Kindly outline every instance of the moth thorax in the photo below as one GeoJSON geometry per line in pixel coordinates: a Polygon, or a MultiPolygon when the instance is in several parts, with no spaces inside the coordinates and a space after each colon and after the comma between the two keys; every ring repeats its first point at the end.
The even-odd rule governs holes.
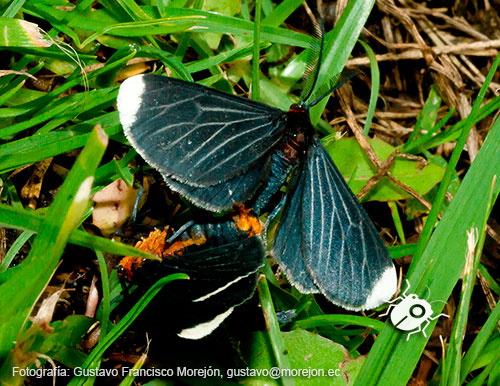
{"type": "Polygon", "coordinates": [[[281,145],[281,149],[288,160],[292,161],[303,156],[312,142],[313,134],[313,129],[310,122],[308,110],[298,104],[296,104],[291,106],[290,110],[287,113],[287,123],[286,132],[281,145]]]}

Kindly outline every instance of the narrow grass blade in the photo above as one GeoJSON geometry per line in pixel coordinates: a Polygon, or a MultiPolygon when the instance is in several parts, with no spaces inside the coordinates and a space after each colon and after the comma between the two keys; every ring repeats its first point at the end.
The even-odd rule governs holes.
{"type": "Polygon", "coordinates": [[[408,139],[403,147],[403,152],[406,152],[410,150],[415,148],[415,145],[413,143],[419,136],[422,130],[425,130],[427,133],[432,130],[432,128],[436,126],[435,122],[440,105],[442,100],[435,87],[432,87],[429,93],[429,95],[425,103],[424,107],[418,117],[414,128],[408,139]]]}
{"type": "Polygon", "coordinates": [[[485,347],[494,331],[498,328],[498,323],[500,319],[500,303],[497,304],[472,343],[462,361],[461,368],[460,384],[464,383],[467,376],[470,373],[475,362],[485,347]]]}
{"type": "Polygon", "coordinates": [[[384,323],[367,317],[362,317],[354,315],[329,314],[325,315],[314,316],[297,321],[294,325],[304,329],[326,326],[339,325],[359,326],[372,329],[377,332],[381,331],[384,326],[384,323]]]}
{"type": "Polygon", "coordinates": [[[23,246],[31,237],[35,232],[29,230],[25,230],[14,242],[5,255],[0,265],[0,273],[6,271],[18,252],[23,246]]]}
{"type": "Polygon", "coordinates": [[[392,246],[388,247],[392,259],[393,259],[410,255],[414,254],[417,248],[417,244],[415,243],[411,243],[413,244],[408,244],[392,246]]]}
{"type": "Polygon", "coordinates": [[[361,40],[358,41],[362,45],[366,52],[370,62],[371,82],[371,90],[369,104],[367,112],[367,115],[363,131],[364,136],[368,136],[371,125],[375,111],[380,88],[380,73],[378,65],[373,51],[370,46],[361,40]]]}
{"type": "MultiPolygon", "coordinates": [[[[188,279],[188,275],[179,273],[177,274],[172,274],[157,281],[123,318],[120,321],[94,349],[81,367],[83,369],[96,368],[95,365],[102,357],[105,351],[130,325],[139,315],[142,311],[162,288],[171,281],[183,279],[188,279]]],[[[87,377],[82,376],[78,377],[74,377],[68,384],[70,386],[76,386],[83,385],[86,381],[87,377]]]]}
{"type": "Polygon", "coordinates": [[[103,340],[106,335],[108,331],[110,312],[111,307],[110,288],[108,270],[107,266],[106,261],[101,251],[97,250],[95,251],[98,261],[101,278],[102,293],[101,308],[102,310],[100,322],[101,326],[101,330],[99,338],[103,340]]]}
{"type": "MultiPolygon", "coordinates": [[[[412,292],[429,301],[435,300],[446,301],[459,278],[465,265],[466,237],[466,230],[483,223],[487,212],[493,176],[500,175],[500,159],[498,155],[500,148],[500,120],[497,119],[483,145],[465,177],[458,191],[439,224],[414,270],[410,277],[412,292]],[[423,294],[427,287],[433,299],[423,294]]],[[[420,334],[413,335],[407,343],[406,334],[394,328],[388,321],[379,335],[355,384],[364,386],[379,385],[389,378],[393,386],[406,385],[425,346],[427,338],[420,334]]],[[[498,179],[493,191],[494,198],[500,190],[498,179]]],[[[443,303],[436,302],[433,307],[435,315],[442,310],[435,305],[443,303]]],[[[436,321],[432,321],[427,330],[430,334],[436,321]]]]}
{"type": "Polygon", "coordinates": [[[18,19],[13,19],[4,17],[0,17],[0,28],[2,32],[0,35],[0,47],[49,47],[53,44],[48,40],[44,38],[40,29],[37,24],[18,19]]]}
{"type": "Polygon", "coordinates": [[[4,17],[13,18],[19,11],[22,7],[26,1],[27,0],[13,0],[4,11],[2,15],[4,17]]]}
{"type": "Polygon", "coordinates": [[[260,99],[260,88],[259,81],[260,69],[259,65],[260,57],[260,47],[261,25],[261,0],[256,0],[255,12],[254,19],[254,29],[253,34],[254,40],[253,44],[252,71],[252,99],[259,101],[260,99]]]}
{"type": "Polygon", "coordinates": [[[118,114],[114,112],[107,116],[100,116],[96,118],[79,125],[62,130],[34,136],[27,137],[0,145],[0,173],[4,173],[35,162],[80,148],[85,144],[91,131],[84,130],[85,127],[101,122],[105,125],[109,125],[105,130],[106,134],[110,136],[116,135],[122,131],[118,121],[118,114]],[[22,151],[23,157],[18,156],[22,151]]]}
{"type": "MultiPolygon", "coordinates": [[[[68,241],[73,244],[92,249],[96,249],[108,253],[126,256],[136,256],[151,259],[158,260],[158,258],[146,252],[128,245],[101,237],[92,235],[84,231],[76,229],[70,233],[68,241]]],[[[0,226],[34,232],[39,232],[43,227],[44,217],[40,214],[14,207],[0,204],[0,226]]]]}
{"type": "Polygon", "coordinates": [[[86,47],[89,43],[106,34],[128,37],[150,36],[153,34],[157,34],[162,35],[186,31],[195,25],[198,25],[203,17],[191,16],[180,16],[178,17],[170,17],[166,19],[160,19],[123,23],[107,26],[103,29],[93,34],[80,44],[80,48],[86,47]]]}
{"type": "MultiPolygon", "coordinates": [[[[286,348],[284,344],[274,308],[271,296],[267,282],[267,280],[264,275],[260,275],[257,287],[261,306],[263,311],[270,340],[277,364],[280,369],[290,369],[290,363],[286,353],[286,348]]],[[[284,386],[291,386],[295,385],[293,378],[283,377],[283,382],[284,386]]]]}
{"type": "MultiPolygon", "coordinates": [[[[348,2],[344,10],[333,31],[327,34],[325,41],[325,54],[323,63],[321,66],[318,78],[317,86],[318,90],[327,85],[333,76],[340,74],[355,45],[373,6],[375,0],[355,0],[348,2]]],[[[311,109],[311,120],[313,124],[317,124],[329,98],[325,98],[311,109]]]]}
{"type": "Polygon", "coordinates": [[[264,19],[262,23],[264,25],[272,26],[277,27],[283,23],[294,11],[302,5],[303,0],[284,0],[271,11],[264,19]]]}
{"type": "Polygon", "coordinates": [[[0,357],[4,356],[13,346],[13,343],[27,320],[36,301],[48,283],[56,268],[67,241],[71,233],[78,224],[87,207],[94,173],[107,145],[107,137],[101,129],[95,129],[59,191],[47,214],[44,218],[43,224],[27,257],[12,276],[0,286],[0,308],[2,312],[0,316],[0,324],[3,328],[0,332],[0,357]]]}
{"type": "Polygon", "coordinates": [[[454,324],[443,366],[441,385],[446,385],[453,386],[459,383],[461,368],[463,338],[466,332],[472,293],[476,279],[478,267],[482,253],[486,232],[486,222],[491,210],[491,206],[487,206],[487,216],[484,217],[484,222],[479,230],[479,240],[477,240],[478,234],[478,228],[472,228],[467,232],[468,238],[468,248],[464,272],[464,276],[462,280],[462,288],[459,305],[456,312],[454,324]]]}

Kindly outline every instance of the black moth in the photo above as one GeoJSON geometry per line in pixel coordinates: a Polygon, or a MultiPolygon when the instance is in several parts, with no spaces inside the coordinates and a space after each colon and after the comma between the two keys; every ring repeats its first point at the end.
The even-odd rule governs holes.
{"type": "Polygon", "coordinates": [[[271,252],[291,283],[302,293],[322,293],[333,303],[350,310],[362,310],[374,308],[388,301],[395,292],[397,284],[396,272],[385,245],[368,216],[348,186],[314,132],[308,113],[310,106],[303,102],[291,106],[288,112],[261,103],[182,80],[155,75],[138,75],[128,79],[121,85],[118,97],[118,109],[126,137],[141,156],[162,174],[169,187],[183,195],[200,207],[217,212],[231,208],[234,203],[248,203],[258,214],[287,180],[287,197],[276,232],[271,252]]]}
{"type": "Polygon", "coordinates": [[[154,231],[144,240],[135,246],[156,254],[164,260],[160,264],[156,261],[127,257],[121,260],[118,271],[121,276],[127,276],[130,281],[146,288],[156,281],[165,276],[176,273],[186,273],[191,280],[178,280],[171,283],[153,301],[150,311],[155,312],[159,308],[164,309],[183,310],[174,317],[161,318],[161,330],[176,333],[179,337],[187,339],[200,339],[208,335],[214,330],[232,313],[235,308],[251,298],[256,288],[258,271],[264,264],[265,251],[260,235],[261,230],[259,219],[248,210],[241,208],[231,220],[205,224],[188,223],[169,239],[165,240],[166,232],[154,231]]]}

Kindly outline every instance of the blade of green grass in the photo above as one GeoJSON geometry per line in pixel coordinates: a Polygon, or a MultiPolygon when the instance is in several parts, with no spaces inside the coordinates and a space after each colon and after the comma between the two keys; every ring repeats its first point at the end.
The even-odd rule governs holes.
{"type": "Polygon", "coordinates": [[[110,287],[108,271],[106,260],[103,255],[101,251],[95,250],[98,261],[101,278],[102,295],[101,306],[102,311],[100,315],[100,321],[101,329],[99,339],[103,340],[107,333],[109,328],[109,324],[110,310],[111,308],[110,287]]]}
{"type": "Polygon", "coordinates": [[[381,331],[384,326],[383,322],[366,317],[364,317],[353,315],[327,314],[329,315],[322,315],[309,317],[296,322],[295,322],[293,327],[297,326],[304,329],[319,327],[338,325],[359,326],[372,329],[377,332],[381,331]]]}
{"type": "MultiPolygon", "coordinates": [[[[95,364],[100,361],[105,351],[129,326],[162,288],[171,281],[189,278],[186,274],[176,273],[178,274],[172,274],[157,281],[123,318],[121,319],[98,345],[93,350],[89,355],[86,360],[81,366],[82,370],[91,368],[95,368],[95,364]]],[[[88,377],[80,376],[75,376],[68,384],[68,386],[76,386],[83,385],[86,381],[88,377]]]]}
{"type": "MultiPolygon", "coordinates": [[[[157,260],[158,258],[146,252],[122,243],[97,236],[92,235],[84,231],[76,229],[71,232],[68,241],[70,243],[91,249],[96,249],[108,253],[125,256],[134,256],[157,260]]],[[[44,216],[31,211],[24,210],[16,207],[0,204],[0,226],[8,228],[19,229],[24,231],[39,232],[43,226],[44,216]]]]}
{"type": "MultiPolygon", "coordinates": [[[[277,319],[267,281],[264,275],[260,275],[257,286],[258,293],[268,332],[271,344],[277,364],[280,369],[291,369],[290,364],[277,319]]],[[[284,386],[291,386],[295,385],[294,379],[291,377],[284,377],[282,380],[284,386]]]]}
{"type": "Polygon", "coordinates": [[[366,52],[370,62],[371,84],[371,90],[369,104],[367,112],[367,115],[363,131],[364,136],[368,136],[371,125],[375,111],[380,87],[380,73],[378,65],[373,51],[370,46],[361,40],[358,41],[362,45],[366,52]]]}
{"type": "MultiPolygon", "coordinates": [[[[39,110],[37,114],[31,119],[19,123],[3,129],[0,135],[0,139],[12,136],[55,117],[59,118],[64,117],[63,123],[73,118],[79,113],[92,109],[103,103],[110,105],[116,98],[118,91],[117,86],[112,88],[102,89],[79,93],[62,98],[56,99],[51,103],[39,110]]],[[[54,128],[53,125],[43,127],[40,132],[42,134],[51,130],[54,128]]],[[[43,97],[38,100],[46,98],[43,97]]]]}
{"type": "MultiPolygon", "coordinates": [[[[326,36],[324,50],[324,59],[320,69],[316,89],[329,89],[332,76],[340,74],[356,43],[374,4],[374,0],[354,0],[348,2],[333,31],[326,36]]],[[[324,110],[329,98],[325,98],[311,109],[311,120],[314,126],[319,121],[320,117],[324,110]]]]}
{"type": "Polygon", "coordinates": [[[65,130],[58,131],[40,135],[26,137],[16,141],[8,142],[0,146],[0,173],[5,173],[23,166],[76,149],[81,148],[87,142],[90,131],[86,132],[82,130],[83,126],[89,128],[98,123],[111,126],[105,129],[106,134],[110,136],[115,135],[121,132],[121,128],[119,125],[117,112],[113,112],[108,115],[95,118],[79,125],[73,126],[74,130],[70,126],[65,130]],[[21,152],[24,157],[18,157],[21,152]]]}
{"type": "MultiPolygon", "coordinates": [[[[433,298],[427,301],[436,300],[446,301],[462,272],[465,262],[466,240],[466,230],[483,222],[486,215],[493,175],[500,175],[500,160],[498,156],[500,140],[500,120],[497,120],[491,129],[489,134],[463,181],[455,197],[443,217],[410,277],[412,283],[411,292],[425,298],[423,291],[427,286],[433,298]]],[[[379,385],[389,378],[393,386],[406,385],[427,342],[427,338],[420,334],[411,336],[409,343],[406,339],[406,333],[396,330],[388,321],[379,335],[355,384],[364,386],[379,385]]],[[[498,180],[493,193],[495,198],[500,187],[498,180]]],[[[429,333],[434,327],[436,321],[432,321],[427,330],[429,333]]],[[[442,308],[435,307],[434,312],[439,313],[442,308]]]]}
{"type": "Polygon", "coordinates": [[[260,99],[260,90],[259,79],[260,69],[259,65],[260,59],[260,48],[261,26],[261,0],[256,0],[255,8],[254,13],[254,27],[253,36],[254,40],[253,45],[252,68],[252,99],[259,101],[260,99]]]}
{"type": "Polygon", "coordinates": [[[396,202],[392,201],[387,201],[388,205],[391,211],[391,216],[392,214],[394,224],[397,232],[402,244],[406,244],[406,241],[402,224],[398,209],[396,202]]]}
{"type": "Polygon", "coordinates": [[[272,26],[277,27],[283,23],[294,11],[302,5],[303,0],[284,0],[279,4],[266,16],[262,22],[262,25],[272,26]]]}
{"type": "Polygon", "coordinates": [[[500,303],[497,304],[477,335],[467,352],[462,361],[461,368],[460,384],[464,383],[467,376],[472,370],[474,364],[477,359],[487,344],[489,339],[498,327],[498,323],[500,319],[500,303]]]}
{"type": "Polygon", "coordinates": [[[186,15],[188,16],[169,17],[166,19],[160,19],[128,22],[107,26],[103,29],[93,34],[84,41],[81,44],[79,48],[83,48],[93,41],[104,35],[113,35],[127,37],[139,37],[143,36],[147,37],[153,35],[164,35],[186,31],[192,28],[193,26],[198,25],[202,22],[204,16],[186,15]]]}
{"type": "Polygon", "coordinates": [[[0,273],[6,271],[18,252],[22,247],[31,237],[35,232],[29,230],[25,230],[14,242],[5,255],[0,265],[0,273]]]}
{"type": "Polygon", "coordinates": [[[0,17],[0,27],[2,31],[0,35],[0,47],[48,47],[52,45],[50,41],[44,38],[38,25],[24,20],[4,17],[0,17]]]}
{"type": "Polygon", "coordinates": [[[26,1],[27,0],[14,0],[10,2],[8,6],[4,11],[2,15],[2,17],[6,17],[11,18],[15,17],[16,15],[23,6],[26,1]]]}
{"type": "Polygon", "coordinates": [[[144,12],[134,1],[130,0],[117,0],[117,2],[128,14],[133,20],[149,20],[152,18],[144,12]]]}
{"type": "Polygon", "coordinates": [[[403,152],[408,152],[410,148],[415,148],[415,145],[413,143],[417,138],[423,129],[427,132],[433,131],[433,127],[436,128],[435,120],[436,120],[439,108],[442,100],[435,87],[431,87],[428,97],[426,101],[423,109],[419,115],[416,123],[414,129],[403,147],[403,152]]]}
{"type": "Polygon", "coordinates": [[[13,343],[26,322],[38,298],[48,283],[56,268],[69,236],[76,226],[87,207],[94,173],[107,145],[107,136],[99,129],[95,129],[59,191],[47,214],[44,218],[43,224],[26,259],[20,265],[13,276],[0,286],[0,308],[2,312],[0,316],[0,324],[3,328],[0,332],[0,357],[4,356],[13,346],[13,343]]]}
{"type": "Polygon", "coordinates": [[[408,244],[392,246],[389,246],[388,249],[390,253],[392,259],[393,259],[410,255],[412,255],[416,252],[417,244],[415,243],[411,243],[413,244],[408,244]]]}
{"type": "MultiPolygon", "coordinates": [[[[458,307],[455,316],[455,320],[446,355],[442,363],[442,372],[441,385],[446,385],[453,386],[458,384],[460,380],[461,365],[462,357],[462,344],[466,331],[472,295],[485,240],[487,220],[491,211],[491,204],[486,210],[487,214],[484,218],[484,222],[475,228],[471,228],[467,233],[468,237],[467,243],[468,251],[466,259],[460,299],[458,307]],[[479,240],[477,240],[478,233],[479,228],[479,240]]],[[[494,178],[493,184],[496,182],[494,178]]]]}

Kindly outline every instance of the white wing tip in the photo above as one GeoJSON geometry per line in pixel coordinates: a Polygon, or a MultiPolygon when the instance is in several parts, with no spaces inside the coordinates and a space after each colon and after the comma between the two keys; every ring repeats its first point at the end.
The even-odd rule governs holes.
{"type": "Polygon", "coordinates": [[[215,318],[207,322],[199,324],[195,326],[190,328],[184,329],[176,335],[182,338],[186,339],[197,340],[203,338],[208,335],[212,333],[233,311],[234,307],[228,308],[228,310],[221,314],[216,316],[215,318]]]}
{"type": "Polygon", "coordinates": [[[117,105],[121,123],[127,136],[130,128],[136,120],[137,113],[140,107],[145,88],[145,83],[143,79],[144,75],[138,75],[129,78],[124,81],[120,87],[117,99],[117,105]]]}
{"type": "Polygon", "coordinates": [[[396,269],[392,263],[383,273],[377,282],[366,300],[365,304],[360,307],[360,310],[366,310],[375,308],[389,301],[397,290],[397,276],[396,269]]]}

